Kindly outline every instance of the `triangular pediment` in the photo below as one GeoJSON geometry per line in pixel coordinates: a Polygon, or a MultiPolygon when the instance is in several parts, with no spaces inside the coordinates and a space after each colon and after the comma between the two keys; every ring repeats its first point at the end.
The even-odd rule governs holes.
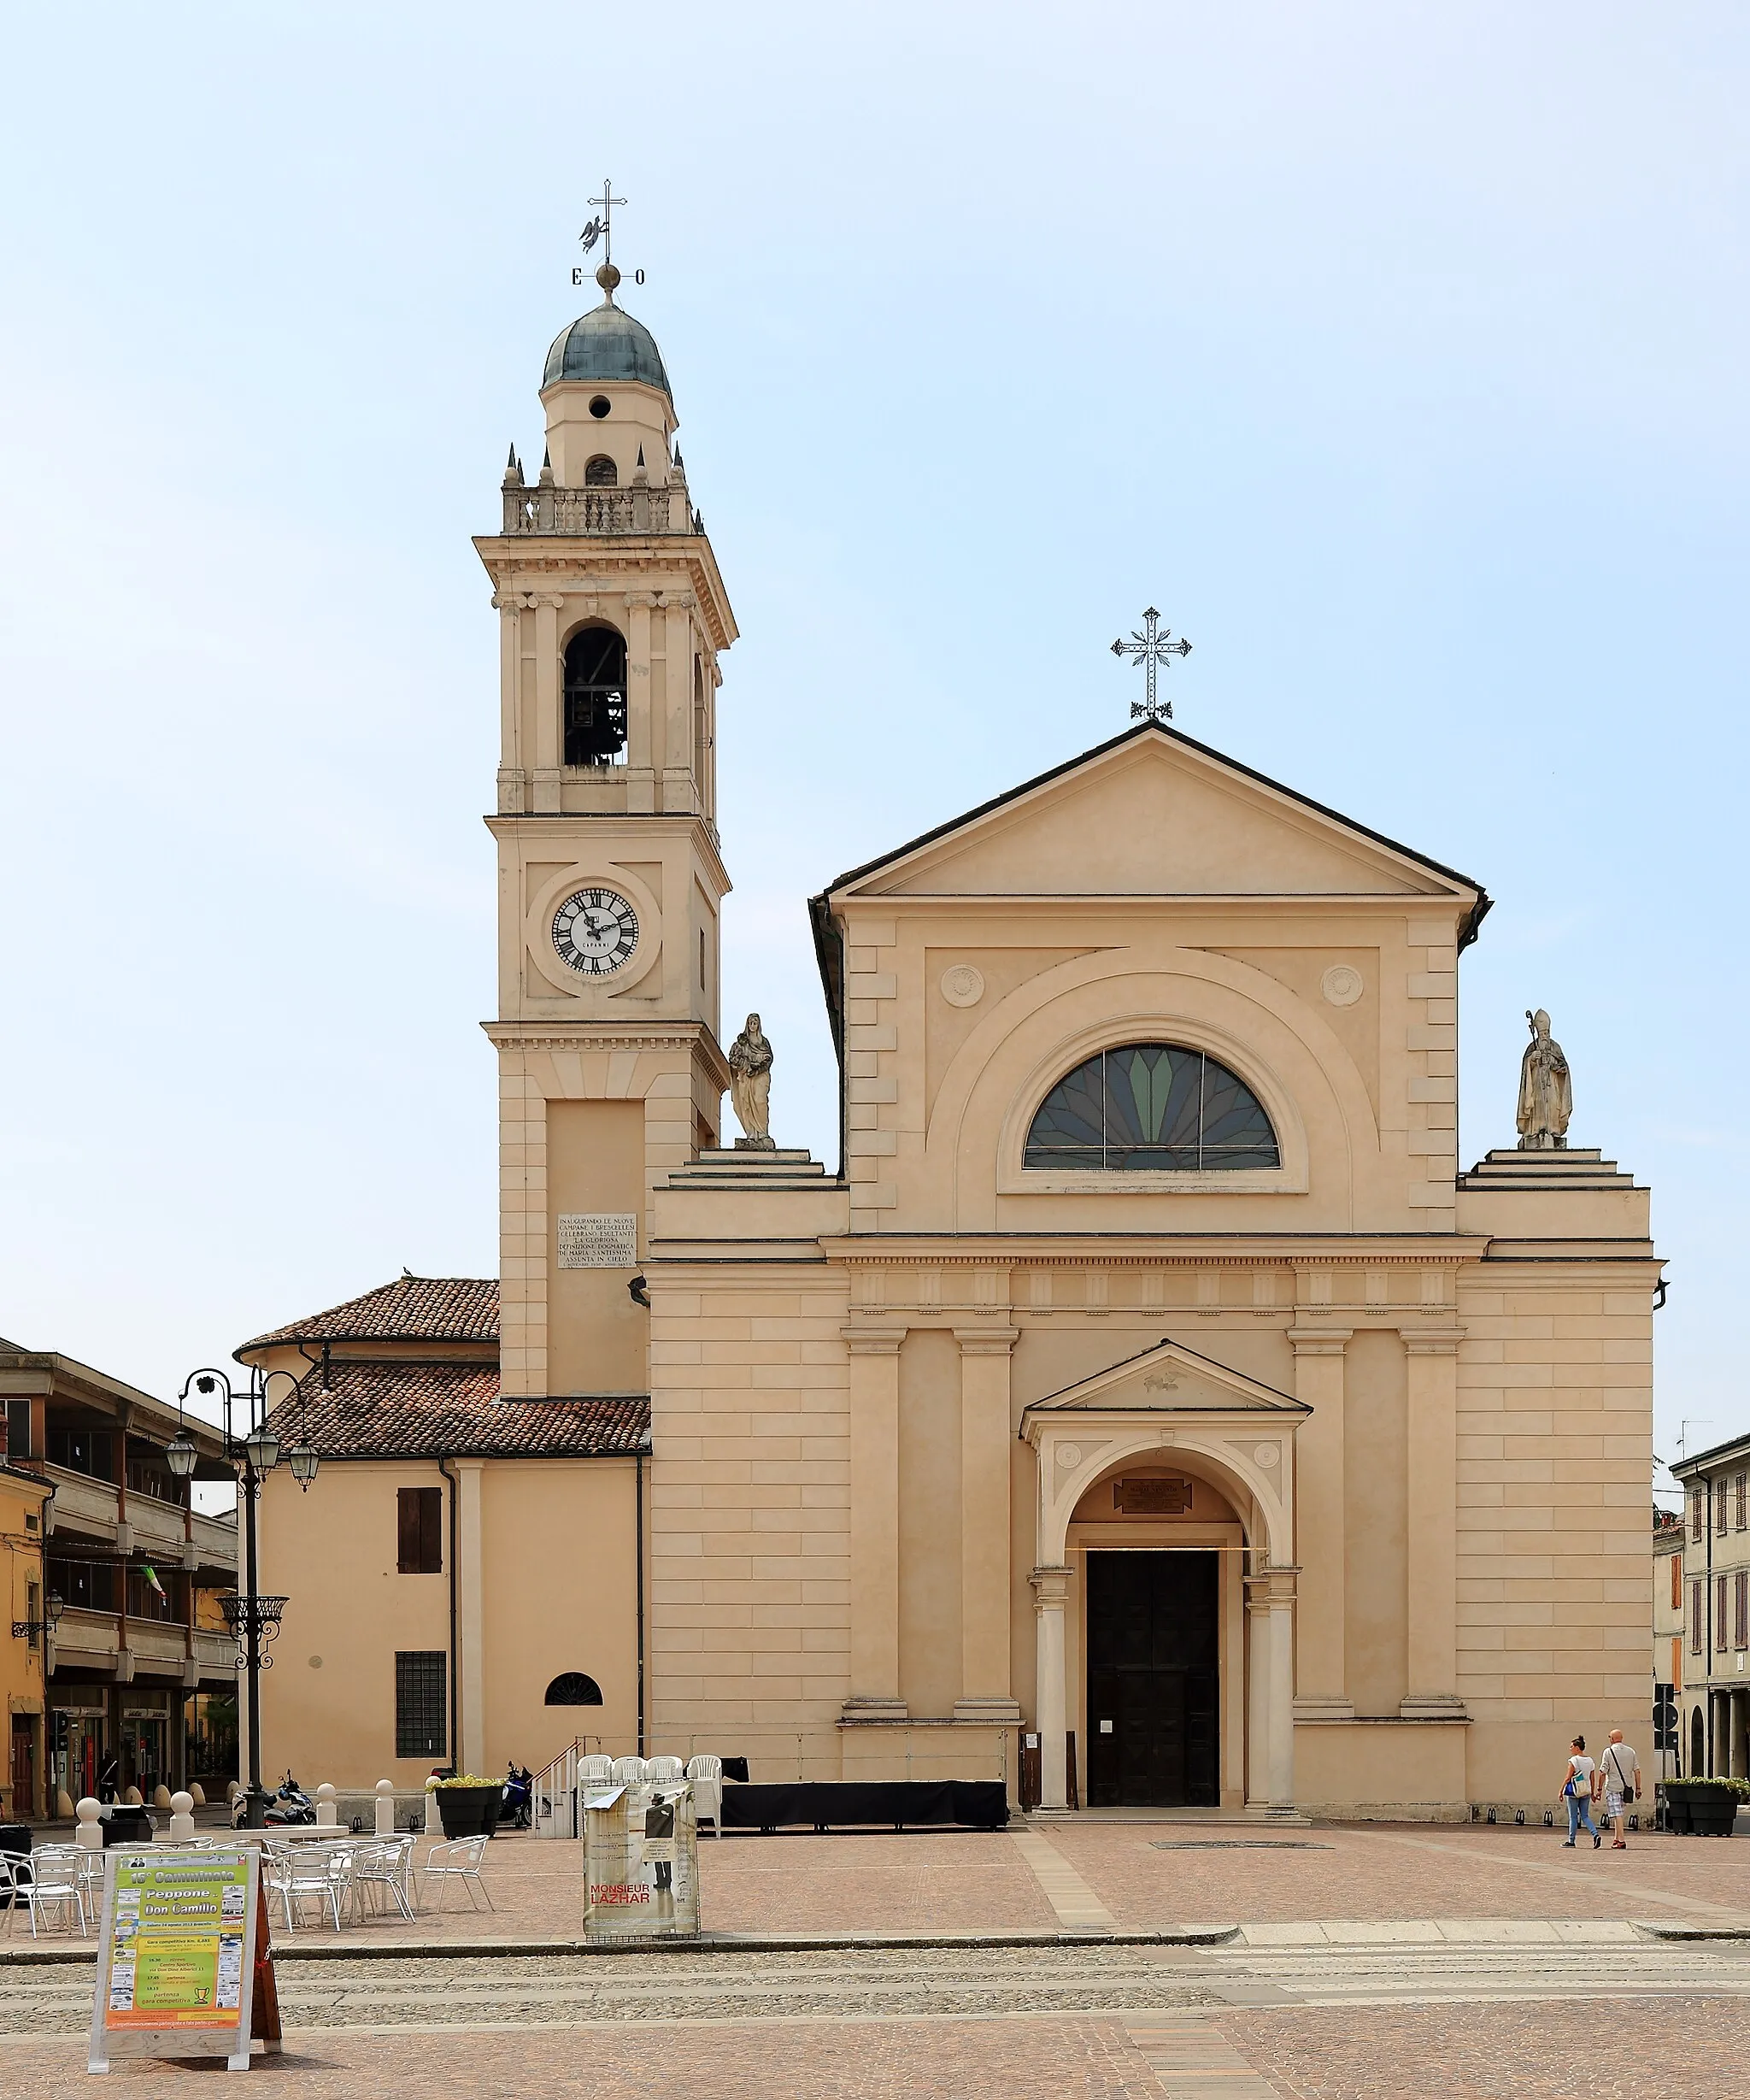
{"type": "Polygon", "coordinates": [[[1148,723],[843,878],[828,892],[835,903],[855,896],[1359,896],[1439,898],[1475,908],[1483,897],[1479,885],[1160,725],[1148,723]]]}
{"type": "Polygon", "coordinates": [[[1154,1347],[1031,1405],[1025,1412],[1237,1412],[1302,1415],[1311,1412],[1302,1402],[1169,1339],[1154,1347]]]}

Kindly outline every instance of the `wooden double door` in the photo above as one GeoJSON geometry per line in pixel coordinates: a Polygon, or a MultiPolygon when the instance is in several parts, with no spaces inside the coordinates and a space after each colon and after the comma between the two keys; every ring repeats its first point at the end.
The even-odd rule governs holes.
{"type": "Polygon", "coordinates": [[[1087,1561],[1088,1797],[1089,1806],[1219,1806],[1219,1555],[1213,1550],[1090,1551],[1087,1561]]]}

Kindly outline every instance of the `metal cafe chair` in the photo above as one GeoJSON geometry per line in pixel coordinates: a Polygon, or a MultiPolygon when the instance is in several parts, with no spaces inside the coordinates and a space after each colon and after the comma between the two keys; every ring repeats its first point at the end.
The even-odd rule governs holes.
{"type": "Polygon", "coordinates": [[[32,1938],[38,1935],[39,1910],[64,1910],[77,1917],[79,1932],[83,1937],[89,1930],[83,1862],[83,1849],[68,1844],[37,1848],[28,1862],[29,1879],[25,1889],[30,1912],[32,1938]]]}
{"type": "Polygon", "coordinates": [[[375,1905],[381,1907],[383,1891],[391,1897],[403,1917],[411,1923],[415,1916],[408,1885],[414,1840],[409,1835],[402,1838],[359,1846],[351,1857],[350,1883],[356,1915],[365,1916],[367,1897],[373,1897],[375,1905]]]}
{"type": "Polygon", "coordinates": [[[477,1909],[476,1891],[485,1898],[487,1908],[496,1911],[496,1906],[480,1874],[480,1867],[488,1838],[484,1835],[433,1844],[420,1871],[429,1885],[431,1880],[458,1879],[468,1893],[471,1907],[477,1909]]]}
{"type": "Polygon", "coordinates": [[[327,1903],[336,1932],[341,1929],[341,1903],[349,1889],[350,1854],[307,1846],[296,1850],[271,1844],[264,1848],[262,1874],[270,1897],[277,1896],[281,1901],[288,1932],[296,1931],[294,1903],[312,1897],[327,1903]]]}

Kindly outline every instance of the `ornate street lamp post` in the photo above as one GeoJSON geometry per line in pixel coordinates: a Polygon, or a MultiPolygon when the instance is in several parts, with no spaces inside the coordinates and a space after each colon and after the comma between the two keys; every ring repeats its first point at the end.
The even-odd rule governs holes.
{"type": "MultiPolygon", "coordinates": [[[[225,1593],[220,1600],[227,1626],[238,1642],[238,1667],[245,1673],[249,1750],[245,1827],[261,1829],[269,1797],[261,1779],[260,1676],[271,1663],[267,1647],[277,1636],[287,1597],[263,1595],[259,1591],[256,1507],[261,1483],[279,1462],[281,1441],[268,1424],[272,1382],[281,1378],[295,1391],[300,1380],[291,1371],[251,1372],[247,1389],[238,1395],[225,1371],[208,1368],[191,1374],[178,1399],[180,1407],[192,1391],[205,1397],[223,1396],[225,1456],[238,1471],[244,1551],[244,1591],[225,1593]],[[246,1405],[247,1432],[240,1438],[234,1434],[233,1406],[240,1400],[246,1405]]],[[[184,1424],[167,1450],[167,1461],[177,1478],[190,1479],[198,1461],[197,1447],[184,1424]]],[[[294,1475],[306,1491],[317,1470],[319,1456],[302,1435],[287,1456],[294,1475]]]]}

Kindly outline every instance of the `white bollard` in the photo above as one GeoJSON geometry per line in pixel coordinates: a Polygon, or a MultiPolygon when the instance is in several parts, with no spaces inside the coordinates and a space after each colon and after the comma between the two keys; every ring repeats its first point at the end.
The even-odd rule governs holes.
{"type": "Polygon", "coordinates": [[[324,1782],[315,1789],[315,1827],[330,1831],[339,1827],[337,1804],[337,1791],[332,1784],[324,1782]]]}
{"type": "Polygon", "coordinates": [[[101,1850],[103,1847],[103,1830],[100,1819],[102,1804],[94,1797],[84,1797],[78,1802],[76,1810],[78,1823],[76,1838],[78,1844],[85,1849],[101,1850]]]}
{"type": "Polygon", "coordinates": [[[179,1791],[168,1797],[168,1805],[172,1811],[168,1833],[169,1843],[185,1844],[192,1842],[197,1832],[193,1813],[193,1797],[191,1792],[179,1791]]]}
{"type": "Polygon", "coordinates": [[[375,1784],[375,1834],[380,1837],[391,1837],[395,1835],[394,1814],[394,1783],[385,1778],[375,1784]]]}

